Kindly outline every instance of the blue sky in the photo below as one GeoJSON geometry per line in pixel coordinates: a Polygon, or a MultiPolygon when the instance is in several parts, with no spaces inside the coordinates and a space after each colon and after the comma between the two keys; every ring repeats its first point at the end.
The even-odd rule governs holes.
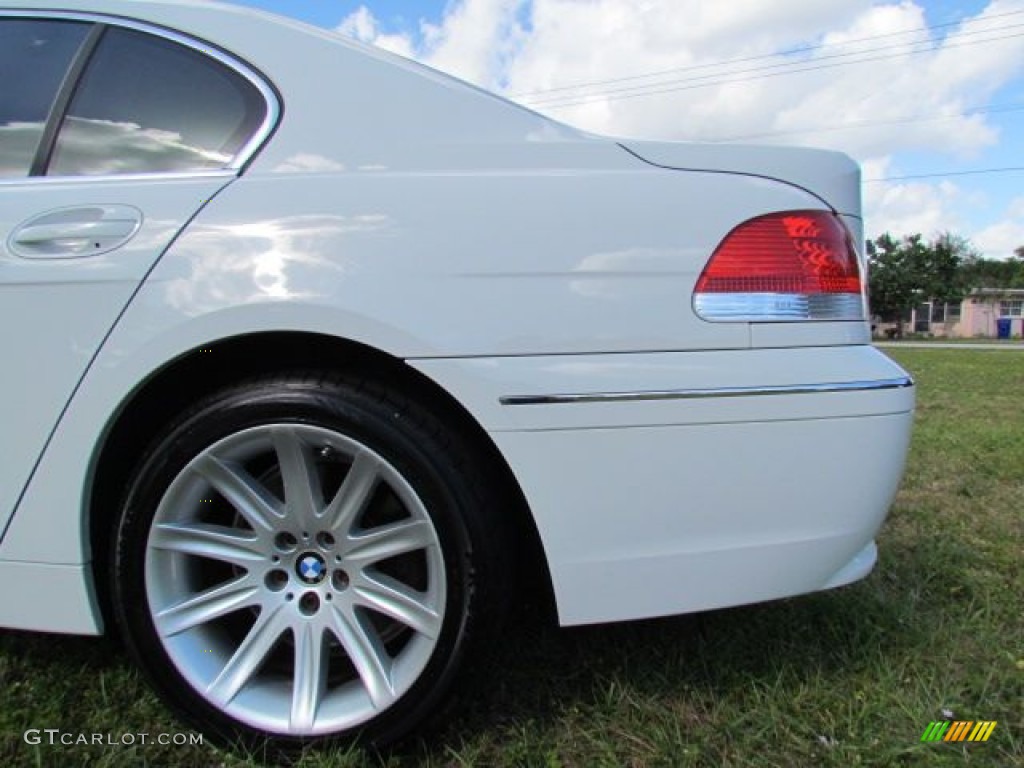
{"type": "Polygon", "coordinates": [[[595,132],[658,139],[713,141],[740,137],[747,141],[823,146],[848,152],[864,165],[867,234],[952,231],[967,236],[988,255],[1005,256],[1024,243],[1024,172],[995,169],[1024,168],[1024,0],[739,0],[721,4],[698,0],[371,0],[347,0],[234,0],[348,34],[417,59],[518,100],[557,119],[595,132]]]}
{"type": "Polygon", "coordinates": [[[393,31],[400,29],[412,31],[421,18],[439,21],[445,7],[445,2],[437,0],[384,0],[365,2],[350,2],[346,0],[308,0],[304,2],[292,0],[246,0],[240,3],[305,21],[320,26],[334,28],[363,4],[393,31]]]}
{"type": "MultiPolygon", "coordinates": [[[[309,0],[305,2],[293,0],[233,0],[240,4],[258,8],[305,21],[320,26],[331,28],[338,26],[344,18],[358,10],[360,6],[365,6],[391,31],[413,31],[421,19],[439,23],[446,6],[454,4],[449,0],[366,0],[362,2],[350,0],[309,0]]],[[[930,19],[945,21],[960,19],[978,12],[987,4],[980,0],[933,0],[920,4],[925,8],[930,19]]]]}

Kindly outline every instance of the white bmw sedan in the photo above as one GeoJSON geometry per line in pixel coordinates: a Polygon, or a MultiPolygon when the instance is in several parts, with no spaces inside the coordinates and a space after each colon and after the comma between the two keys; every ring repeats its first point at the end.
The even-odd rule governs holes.
{"type": "Polygon", "coordinates": [[[915,389],[907,374],[871,346],[866,322],[858,167],[844,155],[810,150],[617,141],[583,134],[419,65],[317,29],[232,6],[185,0],[0,0],[0,626],[66,633],[118,632],[159,693],[188,720],[227,738],[302,743],[332,736],[382,743],[406,734],[434,712],[526,583],[543,582],[564,625],[627,620],[730,606],[836,587],[864,577],[877,559],[874,540],[900,480],[912,422],[915,389]]]}

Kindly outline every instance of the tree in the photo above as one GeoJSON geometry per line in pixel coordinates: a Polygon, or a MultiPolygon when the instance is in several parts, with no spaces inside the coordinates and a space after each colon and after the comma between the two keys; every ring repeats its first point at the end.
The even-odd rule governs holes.
{"type": "Polygon", "coordinates": [[[978,260],[979,256],[966,239],[949,233],[942,233],[928,243],[920,234],[908,235],[897,241],[891,234],[887,233],[867,243],[869,270],[869,291],[871,312],[887,322],[896,322],[901,332],[900,322],[913,306],[924,301],[960,302],[969,289],[962,266],[967,260],[978,260]]]}
{"type": "Polygon", "coordinates": [[[967,239],[947,232],[938,235],[930,245],[926,262],[924,266],[926,281],[925,291],[931,300],[959,304],[970,291],[971,287],[967,281],[963,268],[964,264],[981,259],[980,254],[967,239]]]}
{"type": "Polygon", "coordinates": [[[867,243],[869,286],[871,312],[887,322],[899,322],[905,310],[916,302],[920,286],[917,264],[919,260],[916,252],[920,247],[920,234],[899,241],[886,233],[876,239],[867,243]]]}
{"type": "Polygon", "coordinates": [[[979,289],[1024,288],[1024,246],[1015,250],[1015,255],[1007,259],[975,258],[966,260],[963,266],[964,280],[970,289],[979,289]]]}

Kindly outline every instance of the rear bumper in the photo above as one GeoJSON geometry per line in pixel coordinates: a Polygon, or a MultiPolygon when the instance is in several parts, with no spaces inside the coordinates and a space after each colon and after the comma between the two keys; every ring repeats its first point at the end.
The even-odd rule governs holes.
{"type": "Polygon", "coordinates": [[[659,616],[767,600],[838,586],[865,576],[875,561],[873,539],[884,519],[901,478],[913,418],[914,390],[901,369],[870,346],[668,354],[443,361],[421,361],[415,364],[463,400],[485,425],[521,484],[544,544],[562,624],[580,624],[659,616]]]}

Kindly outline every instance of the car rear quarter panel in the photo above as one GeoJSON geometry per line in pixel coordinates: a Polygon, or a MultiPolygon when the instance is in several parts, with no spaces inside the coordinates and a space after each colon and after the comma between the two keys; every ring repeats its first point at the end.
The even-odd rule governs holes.
{"type": "MultiPolygon", "coordinates": [[[[584,372],[590,356],[629,358],[636,384],[668,354],[687,355],[690,367],[714,369],[723,381],[755,360],[702,356],[748,349],[762,333],[768,346],[851,344],[864,339],[863,323],[764,328],[701,321],[691,312],[691,287],[717,243],[740,222],[769,211],[826,207],[818,198],[791,185],[735,173],[666,170],[643,163],[611,142],[593,139],[388,57],[288,24],[278,27],[240,11],[192,5],[67,1],[69,10],[152,13],[152,20],[215,42],[265,72],[283,94],[284,115],[273,139],[241,178],[208,204],[160,261],[114,328],[61,421],[0,547],[2,559],[69,566],[68,579],[88,578],[88,521],[84,517],[90,472],[110,421],[137,386],[172,360],[219,339],[263,331],[302,331],[346,337],[411,362],[450,390],[493,435],[521,480],[538,521],[553,568],[563,621],[575,622],[649,615],[790,593],[826,584],[841,564],[870,541],[898,479],[910,408],[849,398],[774,405],[803,415],[769,423],[719,423],[676,414],[677,421],[658,425],[644,421],[667,415],[654,409],[607,411],[516,414],[498,405],[498,397],[565,384],[542,360],[584,372]],[[760,507],[786,510],[785,526],[754,528],[766,557],[748,559],[748,584],[799,554],[809,567],[747,590],[723,588],[679,599],[664,580],[729,575],[728,564],[745,559],[732,528],[756,523],[760,507]],[[873,479],[868,498],[829,500],[828,495],[849,473],[873,479]],[[793,476],[803,469],[816,479],[792,511],[793,476]],[[739,488],[721,462],[743,463],[750,486],[739,488]],[[831,512],[817,528],[806,525],[818,504],[831,512]],[[692,495],[677,472],[682,465],[695,480],[692,495]],[[616,467],[630,468],[628,484],[615,483],[616,467]],[[640,600],[637,593],[657,578],[661,587],[640,600]],[[504,365],[510,358],[534,361],[520,370],[504,365]],[[551,456],[573,457],[553,474],[551,456]],[[886,449],[872,453],[864,445],[887,439],[886,449]],[[550,421],[547,428],[521,423],[528,418],[550,421]],[[687,538],[694,524],[704,538],[687,538]]],[[[851,377],[873,366],[851,357],[836,365],[851,377]]],[[[595,372],[588,389],[605,380],[595,372]]]]}
{"type": "Polygon", "coordinates": [[[900,367],[868,345],[830,347],[416,361],[412,363],[453,392],[481,418],[522,484],[546,549],[562,623],[577,624],[657,616],[765,600],[827,588],[865,576],[875,560],[874,537],[890,505],[903,470],[914,405],[914,391],[900,367]],[[813,384],[864,383],[864,391],[796,392],[813,384]],[[610,394],[608,399],[558,401],[567,394],[610,394]],[[739,390],[774,387],[776,392],[734,394],[739,390]],[[527,404],[501,404],[509,398],[526,398],[527,404]]]}
{"type": "Polygon", "coordinates": [[[618,166],[615,147],[591,149],[595,160],[607,155],[613,168],[586,170],[554,167],[415,174],[252,175],[241,180],[208,206],[161,263],[137,303],[140,311],[171,314],[170,321],[259,303],[319,306],[339,312],[337,332],[404,358],[624,352],[748,347],[751,333],[745,324],[712,324],[699,320],[691,309],[692,287],[712,250],[731,227],[763,211],[815,206],[805,193],[770,181],[709,173],[685,173],[618,166]]]}
{"type": "MultiPolygon", "coordinates": [[[[713,490],[722,490],[725,515],[745,498],[767,495],[772,506],[787,503],[782,490],[800,465],[831,484],[839,481],[837,462],[824,460],[838,434],[845,457],[860,457],[868,423],[846,418],[835,431],[821,417],[837,415],[824,401],[805,401],[798,419],[768,427],[695,423],[719,419],[686,415],[649,428],[668,414],[657,409],[612,411],[515,412],[498,406],[499,396],[550,391],[552,386],[600,388],[620,365],[619,384],[659,387],[670,382],[747,380],[762,368],[780,381],[817,370],[811,357],[791,360],[754,360],[748,325],[703,323],[691,313],[690,291],[710,251],[736,224],[763,211],[815,206],[805,193],[777,182],[733,175],[669,171],[621,161],[614,145],[587,147],[593,168],[544,167],[438,173],[251,173],[213,200],[159,262],[111,334],[66,415],[2,544],[4,558],[73,565],[89,561],[83,516],[91,465],[109,420],[136,386],[171,360],[221,338],[262,331],[305,331],[349,338],[411,362],[452,392],[492,434],[523,483],[552,565],[563,622],[631,618],[643,604],[621,590],[598,612],[586,585],[602,561],[615,572],[653,575],[684,566],[682,555],[702,545],[678,539],[691,525],[673,500],[680,466],[704,467],[719,450],[724,461],[743,461],[777,482],[770,488],[730,489],[720,474],[697,498],[698,519],[712,519],[713,490]],[[674,541],[677,550],[652,571],[629,565],[654,564],[651,552],[610,553],[612,541],[631,542],[630,503],[643,504],[653,516],[635,518],[649,541],[674,541]],[[623,462],[631,463],[629,487],[605,488],[623,462]],[[550,456],[579,458],[552,476],[550,456]],[[801,446],[797,453],[776,449],[791,439],[801,446]],[[577,525],[595,534],[572,538],[577,525]]],[[[819,534],[843,539],[800,584],[813,589],[839,567],[835,559],[871,539],[895,482],[887,479],[871,492],[869,520],[819,534]]],[[[849,376],[875,369],[845,358],[817,375],[849,376]]],[[[701,600],[662,600],[656,614],[709,605],[701,600]]],[[[797,591],[793,576],[775,587],[775,594],[797,591]]],[[[782,534],[812,539],[809,530],[788,529],[782,534]]],[[[829,506],[843,515],[859,505],[829,506]]],[[[858,412],[884,413],[875,403],[858,412]]]]}
{"type": "Polygon", "coordinates": [[[637,163],[612,145],[566,148],[576,170],[550,162],[527,169],[520,154],[517,170],[433,173],[261,173],[254,170],[213,199],[161,259],[106,341],[56,434],[5,537],[1,555],[57,563],[83,563],[87,557],[79,514],[92,456],[109,420],[137,385],[174,358],[222,338],[263,331],[305,331],[330,334],[360,342],[400,358],[454,358],[699,349],[741,349],[750,345],[748,326],[703,323],[691,312],[690,290],[711,249],[736,223],[765,210],[809,206],[812,202],[802,191],[769,181],[729,175],[667,171],[637,163]],[[53,530],[68,532],[54,540],[53,530]]]}

